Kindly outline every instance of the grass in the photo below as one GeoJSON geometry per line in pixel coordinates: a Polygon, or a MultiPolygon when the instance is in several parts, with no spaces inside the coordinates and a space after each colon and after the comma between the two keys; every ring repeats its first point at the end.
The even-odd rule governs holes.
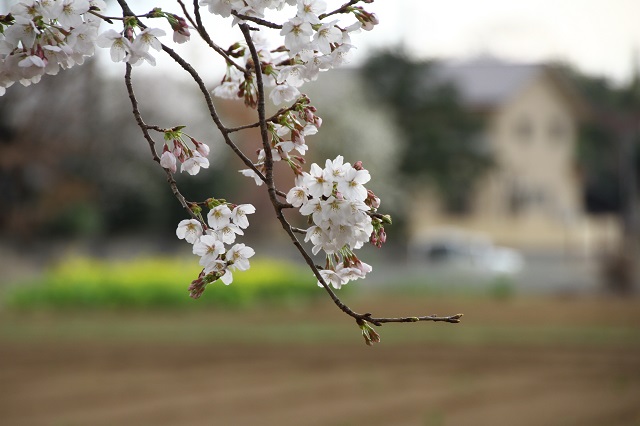
{"type": "MultiPolygon", "coordinates": [[[[331,302],[305,267],[280,260],[253,260],[250,271],[234,273],[234,283],[225,287],[220,281],[209,286],[200,300],[188,298],[187,286],[200,270],[192,259],[144,258],[121,261],[106,261],[74,257],[59,264],[44,274],[39,280],[12,286],[6,294],[5,304],[9,309],[0,314],[0,339],[35,341],[87,339],[91,340],[208,341],[238,343],[308,343],[351,342],[359,337],[358,330],[331,302]]],[[[379,316],[465,313],[463,323],[458,325],[444,324],[387,325],[381,331],[385,342],[433,342],[469,345],[478,344],[640,346],[640,318],[638,300],[592,299],[528,299],[514,295],[509,282],[496,281],[473,296],[455,289],[446,294],[444,287],[400,285],[366,292],[339,292],[345,302],[357,311],[370,311],[379,316]]],[[[359,282],[346,289],[366,288],[366,282],[359,282]]]]}
{"type": "MultiPolygon", "coordinates": [[[[250,309],[239,311],[211,307],[206,310],[107,311],[53,311],[5,312],[0,314],[0,341],[49,342],[69,341],[198,343],[233,344],[280,344],[289,343],[313,345],[362,343],[358,327],[325,297],[315,303],[287,306],[257,305],[250,309]]],[[[389,324],[379,329],[385,344],[420,343],[469,346],[502,345],[533,347],[549,345],[558,346],[640,348],[640,311],[636,300],[559,299],[517,298],[505,302],[487,298],[471,299],[457,297],[429,299],[382,294],[365,296],[353,293],[344,299],[356,310],[367,309],[376,314],[389,315],[400,313],[466,313],[461,324],[424,323],[416,324],[389,324]]]]}
{"type": "MultiPolygon", "coordinates": [[[[4,314],[0,323],[0,341],[90,341],[183,342],[249,343],[274,344],[288,343],[307,344],[360,343],[359,330],[348,321],[338,322],[324,322],[316,318],[309,319],[299,313],[292,314],[287,318],[241,316],[237,313],[228,313],[224,316],[199,312],[188,316],[147,313],[143,315],[97,315],[93,313],[73,316],[67,315],[20,317],[4,314]]],[[[431,343],[470,346],[478,345],[557,346],[605,346],[640,347],[640,329],[628,326],[585,326],[511,325],[493,326],[472,323],[459,325],[441,324],[410,324],[387,326],[379,330],[385,343],[431,343]]]]}
{"type": "Polygon", "coordinates": [[[227,287],[219,281],[209,285],[201,298],[196,301],[188,297],[187,289],[191,281],[197,277],[200,270],[199,265],[191,259],[161,258],[157,257],[118,261],[107,261],[85,258],[73,258],[65,260],[48,271],[38,280],[11,286],[6,295],[6,302],[9,308],[25,310],[44,309],[68,309],[173,308],[238,307],[249,306],[258,302],[280,303],[299,302],[320,296],[315,280],[310,272],[299,265],[279,260],[254,260],[249,271],[234,273],[234,282],[227,287]]]}

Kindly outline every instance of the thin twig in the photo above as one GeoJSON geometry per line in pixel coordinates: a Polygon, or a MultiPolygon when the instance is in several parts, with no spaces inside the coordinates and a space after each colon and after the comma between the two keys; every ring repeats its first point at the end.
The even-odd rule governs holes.
{"type": "MultiPolygon", "coordinates": [[[[128,62],[126,65],[125,80],[125,84],[132,107],[132,111],[138,126],[141,130],[145,139],[148,144],[154,161],[160,164],[160,159],[155,149],[155,142],[148,132],[148,129],[156,126],[149,126],[145,124],[140,113],[137,99],[135,95],[131,79],[131,73],[132,67],[128,62]]],[[[193,218],[199,221],[200,220],[191,209],[188,202],[178,189],[177,184],[171,172],[167,169],[163,168],[166,174],[169,185],[174,195],[183,207],[193,218]]]]}
{"type": "MultiPolygon", "coordinates": [[[[460,322],[461,314],[444,317],[434,315],[417,317],[379,318],[372,317],[370,313],[360,314],[354,311],[340,299],[323,278],[313,260],[301,244],[295,235],[296,230],[289,224],[283,213],[283,204],[276,199],[273,183],[273,160],[269,144],[264,107],[264,90],[261,68],[256,66],[256,79],[258,91],[258,112],[263,146],[265,150],[265,162],[266,174],[269,196],[277,217],[283,228],[310,268],[322,286],[337,306],[348,315],[357,320],[364,320],[380,327],[383,323],[396,322],[437,321],[455,323],[460,322]]],[[[257,64],[259,60],[256,48],[253,43],[248,25],[242,23],[240,27],[251,53],[253,59],[257,64]]]]}
{"type": "Polygon", "coordinates": [[[203,81],[199,75],[191,65],[178,55],[175,51],[163,44],[162,49],[177,63],[187,72],[189,73],[198,86],[204,98],[211,117],[222,135],[225,142],[243,162],[248,167],[254,171],[259,176],[262,181],[266,183],[267,179],[256,167],[253,163],[238,147],[229,136],[229,131],[222,123],[216,110],[211,97],[203,81]]]}
{"type": "Polygon", "coordinates": [[[318,19],[322,20],[327,17],[335,14],[344,13],[348,13],[347,9],[351,6],[356,4],[360,2],[362,0],[350,0],[350,1],[344,4],[339,8],[331,12],[325,13],[318,16],[318,19]]]}
{"type": "Polygon", "coordinates": [[[273,23],[269,21],[259,18],[241,14],[232,9],[232,15],[244,21],[250,21],[269,28],[276,29],[282,29],[283,25],[273,23]]]}
{"type": "MultiPolygon", "coordinates": [[[[357,321],[366,321],[379,326],[385,323],[396,322],[413,322],[426,321],[456,323],[460,322],[462,314],[458,314],[444,317],[435,315],[412,317],[373,317],[370,313],[360,314],[354,311],[342,302],[326,282],[320,273],[321,268],[316,265],[296,237],[295,233],[307,232],[301,229],[292,227],[283,215],[283,209],[290,206],[277,200],[278,195],[282,196],[283,192],[276,190],[273,179],[273,159],[269,143],[265,105],[264,87],[261,67],[255,67],[256,78],[258,93],[258,105],[259,125],[254,127],[260,127],[262,144],[265,150],[265,162],[266,176],[262,175],[253,164],[239,149],[229,137],[230,130],[223,125],[213,105],[211,97],[202,80],[193,67],[167,46],[162,45],[163,50],[186,71],[190,74],[200,89],[204,97],[212,119],[223,136],[225,141],[242,161],[258,174],[267,185],[269,196],[277,217],[285,231],[316,277],[338,308],[357,321]]],[[[142,119],[131,81],[131,65],[127,63],[126,68],[125,80],[135,119],[149,145],[154,161],[160,164],[160,160],[155,149],[155,143],[148,133],[149,129],[162,130],[158,127],[146,125],[142,119]]],[[[170,187],[181,204],[189,212],[191,216],[199,220],[190,208],[187,201],[178,190],[177,185],[170,171],[165,169],[170,187]]],[[[240,27],[251,53],[254,63],[259,64],[259,57],[250,34],[251,27],[244,23],[240,27]]],[[[117,0],[121,7],[125,16],[134,16],[125,0],[117,0]]],[[[355,3],[351,2],[342,7],[355,3]]],[[[145,26],[140,22],[141,28],[145,26]]]]}
{"type": "MultiPolygon", "coordinates": [[[[260,67],[256,67],[256,78],[258,90],[258,113],[261,126],[262,141],[265,151],[265,164],[267,181],[269,196],[277,217],[286,233],[288,234],[293,244],[297,248],[316,277],[325,290],[334,302],[342,311],[355,318],[361,317],[342,302],[326,282],[315,265],[312,259],[298,240],[295,235],[290,225],[283,214],[281,204],[275,196],[275,192],[273,189],[273,160],[268,141],[268,135],[266,129],[264,106],[264,89],[262,81],[262,75],[260,67]]],[[[253,43],[248,25],[241,23],[240,28],[244,36],[249,48],[253,59],[257,62],[259,59],[255,46],[253,43]]]]}
{"type": "MultiPolygon", "coordinates": [[[[266,120],[268,122],[276,122],[277,118],[283,114],[294,109],[297,101],[289,107],[279,109],[276,113],[266,120]]],[[[252,128],[260,127],[260,122],[250,124],[241,126],[233,128],[229,128],[227,129],[229,133],[252,128]]]]}
{"type": "Polygon", "coordinates": [[[189,13],[186,7],[186,6],[182,0],[177,0],[177,1],[181,7],[182,10],[188,22],[192,25],[194,29],[198,27],[197,26],[194,20],[189,13]]]}
{"type": "Polygon", "coordinates": [[[205,28],[202,22],[201,15],[199,9],[198,0],[194,0],[194,13],[197,24],[195,27],[201,37],[212,49],[223,57],[224,57],[228,64],[232,65],[244,74],[248,73],[246,69],[238,64],[220,47],[213,42],[205,28]]]}
{"type": "MultiPolygon", "coordinates": [[[[110,24],[113,24],[113,20],[118,20],[120,21],[124,20],[124,17],[113,17],[105,16],[94,10],[90,10],[87,12],[93,15],[102,19],[110,24]]],[[[151,18],[150,13],[142,14],[144,15],[136,15],[132,14],[126,14],[126,16],[133,16],[137,18],[151,18]]]]}

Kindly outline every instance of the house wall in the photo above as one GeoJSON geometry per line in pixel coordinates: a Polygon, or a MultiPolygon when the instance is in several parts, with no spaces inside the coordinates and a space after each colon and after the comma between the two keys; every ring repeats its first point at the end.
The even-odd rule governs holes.
{"type": "Polygon", "coordinates": [[[488,115],[484,139],[492,151],[496,166],[477,187],[473,210],[469,215],[453,217],[444,213],[434,194],[422,193],[413,222],[415,235],[424,235],[437,228],[450,226],[489,235],[495,242],[521,248],[540,248],[592,254],[602,247],[613,246],[619,237],[614,219],[588,217],[582,203],[582,184],[577,173],[575,158],[577,139],[577,120],[570,105],[549,75],[541,73],[510,99],[488,115]]]}
{"type": "Polygon", "coordinates": [[[552,223],[563,223],[578,219],[583,215],[581,196],[581,185],[576,172],[575,156],[577,128],[576,120],[569,105],[546,74],[541,73],[512,98],[499,107],[488,120],[486,137],[496,162],[496,168],[481,186],[477,200],[477,214],[496,216],[503,218],[516,217],[538,219],[552,223]]]}

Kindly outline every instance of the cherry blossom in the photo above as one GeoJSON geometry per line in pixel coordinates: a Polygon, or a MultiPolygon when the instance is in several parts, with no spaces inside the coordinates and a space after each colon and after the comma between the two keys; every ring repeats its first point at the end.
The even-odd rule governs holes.
{"type": "Polygon", "coordinates": [[[244,169],[239,171],[243,176],[250,177],[254,179],[255,183],[257,186],[261,186],[263,184],[263,180],[261,178],[254,170],[250,169],[244,169]]]}
{"type": "Polygon", "coordinates": [[[212,91],[213,95],[225,99],[229,99],[233,100],[238,99],[238,93],[240,89],[238,82],[230,81],[226,81],[220,85],[216,87],[212,91]]]}
{"type": "Polygon", "coordinates": [[[321,26],[314,35],[312,43],[313,48],[317,50],[326,55],[331,53],[331,44],[340,42],[343,37],[342,31],[337,27],[335,25],[337,21],[334,21],[330,23],[322,24],[321,26]]]}
{"type": "Polygon", "coordinates": [[[63,0],[62,2],[58,1],[57,4],[61,4],[61,10],[57,17],[58,23],[65,28],[75,28],[81,26],[83,22],[82,14],[88,12],[90,7],[88,0],[63,0]]]}
{"type": "Polygon", "coordinates": [[[349,168],[341,179],[338,180],[337,189],[340,192],[346,197],[353,200],[364,201],[367,197],[367,191],[363,184],[367,183],[370,179],[370,175],[368,171],[364,170],[357,170],[354,168],[349,168]]]}
{"type": "Polygon", "coordinates": [[[170,170],[174,174],[177,170],[177,160],[174,154],[170,151],[167,150],[163,152],[163,153],[160,160],[160,165],[165,168],[170,170]]]}
{"type": "Polygon", "coordinates": [[[311,166],[310,172],[303,174],[304,178],[304,183],[308,189],[309,193],[312,197],[326,197],[331,194],[333,187],[333,177],[329,170],[320,168],[317,164],[313,163],[311,166]]]}
{"type": "Polygon", "coordinates": [[[207,216],[209,226],[214,230],[219,229],[225,226],[230,223],[231,219],[232,212],[226,204],[221,205],[217,206],[210,210],[207,216]]]}
{"type": "MultiPolygon", "coordinates": [[[[301,88],[306,82],[315,80],[320,73],[343,64],[352,48],[350,34],[361,29],[369,30],[378,23],[377,17],[352,2],[326,15],[327,3],[323,0],[200,0],[199,5],[216,15],[230,19],[232,25],[245,22],[250,25],[280,28],[281,42],[273,46],[263,32],[253,32],[252,37],[223,50],[227,70],[221,82],[210,91],[215,97],[242,100],[253,109],[258,107],[258,78],[256,68],[262,70],[262,86],[270,89],[269,97],[275,105],[289,103],[274,119],[267,121],[268,138],[257,150],[257,159],[253,166],[239,172],[253,179],[258,187],[263,184],[273,162],[281,162],[290,168],[294,177],[293,188],[277,193],[310,222],[304,240],[311,244],[313,256],[325,252],[325,265],[319,272],[325,282],[337,289],[349,282],[365,277],[372,269],[353,253],[368,242],[380,246],[386,239],[382,216],[375,213],[381,200],[365,187],[372,177],[359,162],[352,165],[339,156],[332,160],[326,160],[324,168],[314,163],[304,172],[304,156],[312,145],[311,136],[318,132],[322,121],[301,88]],[[296,15],[270,25],[262,22],[269,9],[296,15]],[[356,22],[343,23],[338,19],[341,15],[355,17],[356,22]],[[253,43],[254,51],[248,48],[253,43]]],[[[149,23],[155,19],[166,20],[173,34],[173,43],[182,44],[191,40],[190,26],[185,18],[159,8],[122,19],[101,15],[106,8],[104,0],[23,0],[11,8],[11,16],[0,21],[0,97],[15,81],[25,85],[36,83],[46,74],[53,74],[83,62],[95,53],[96,47],[108,49],[112,61],[136,65],[156,63],[155,52],[163,52],[161,38],[167,36],[165,31],[149,23]],[[99,28],[103,21],[110,25],[101,33],[99,28]]],[[[250,226],[248,216],[257,212],[252,204],[233,204],[221,199],[210,198],[203,202],[187,202],[182,198],[181,203],[190,210],[191,218],[179,221],[175,235],[191,244],[193,253],[199,257],[202,272],[188,289],[193,298],[199,297],[207,285],[218,280],[227,285],[233,282],[233,272],[248,270],[255,250],[235,240],[250,226]]],[[[209,166],[210,147],[183,132],[184,125],[164,130],[147,126],[164,133],[164,143],[159,162],[170,177],[181,163],[181,170],[193,176],[209,166]]],[[[375,341],[369,332],[365,337],[375,341]]]]}
{"type": "Polygon", "coordinates": [[[318,16],[326,10],[326,2],[323,0],[302,0],[298,2],[298,11],[297,16],[303,20],[312,24],[319,24],[320,22],[318,16]]]}
{"type": "MultiPolygon", "coordinates": [[[[324,280],[335,288],[340,289],[342,285],[346,283],[347,281],[335,271],[329,269],[325,269],[320,271],[320,273],[324,280]]],[[[318,282],[318,286],[322,287],[322,283],[318,282]]]]}
{"type": "Polygon", "coordinates": [[[297,16],[283,24],[280,34],[284,36],[284,45],[289,51],[290,55],[294,55],[307,47],[310,41],[310,38],[313,34],[313,30],[310,23],[297,16]]]}
{"type": "Polygon", "coordinates": [[[214,236],[210,235],[203,235],[193,244],[193,253],[197,255],[201,256],[200,263],[205,268],[210,262],[215,262],[220,254],[224,253],[224,246],[222,242],[214,236]]]}
{"type": "Polygon", "coordinates": [[[275,105],[279,105],[285,102],[290,102],[300,96],[300,91],[296,87],[286,84],[280,84],[275,87],[270,94],[270,98],[275,105]]]}
{"type": "Polygon", "coordinates": [[[208,12],[219,15],[223,17],[229,17],[233,9],[239,9],[244,6],[243,2],[240,0],[200,0],[199,4],[202,6],[208,6],[208,12]]]}
{"type": "Polygon", "coordinates": [[[141,33],[137,35],[132,44],[132,48],[137,51],[143,52],[147,52],[151,48],[160,51],[162,47],[160,41],[156,38],[167,35],[164,30],[156,28],[145,28],[141,33]]]}
{"type": "Polygon", "coordinates": [[[216,237],[222,241],[226,244],[234,244],[237,235],[244,235],[243,230],[237,225],[232,223],[228,223],[210,232],[216,235],[216,237]]]}
{"type": "Polygon", "coordinates": [[[289,203],[293,205],[293,207],[301,207],[307,200],[308,195],[306,189],[297,185],[296,187],[291,188],[287,195],[286,200],[289,203]]]}
{"type": "Polygon", "coordinates": [[[235,207],[231,213],[231,220],[238,226],[243,229],[245,229],[249,226],[249,222],[246,216],[248,214],[253,214],[256,210],[254,206],[250,204],[243,204],[235,207]]]}
{"type": "Polygon", "coordinates": [[[191,175],[196,175],[200,170],[200,168],[209,168],[209,163],[208,159],[204,157],[198,152],[194,152],[192,156],[183,162],[181,167],[181,171],[186,171],[191,175]]]}
{"type": "Polygon", "coordinates": [[[36,26],[32,19],[19,15],[15,16],[15,22],[4,33],[4,40],[11,45],[16,46],[21,43],[24,48],[33,48],[36,38],[41,32],[36,26]]]}
{"type": "Polygon", "coordinates": [[[227,261],[231,263],[233,267],[241,271],[249,270],[250,265],[248,259],[254,255],[255,251],[251,247],[245,246],[245,244],[240,243],[234,245],[226,254],[227,261]]]}
{"type": "Polygon", "coordinates": [[[109,29],[99,36],[96,41],[97,46],[110,49],[110,54],[112,61],[117,62],[124,61],[131,51],[131,42],[120,33],[113,29],[109,29]]]}
{"type": "Polygon", "coordinates": [[[186,219],[179,222],[178,226],[176,230],[176,234],[179,239],[185,239],[188,243],[194,244],[203,234],[203,230],[202,226],[200,222],[194,219],[186,219]]]}

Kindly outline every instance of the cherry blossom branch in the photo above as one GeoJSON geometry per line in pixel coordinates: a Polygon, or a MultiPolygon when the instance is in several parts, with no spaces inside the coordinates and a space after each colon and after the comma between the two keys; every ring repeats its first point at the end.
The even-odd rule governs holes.
{"type": "MultiPolygon", "coordinates": [[[[268,178],[261,173],[253,163],[238,147],[228,135],[232,132],[224,126],[216,110],[211,97],[204,82],[195,69],[186,61],[172,49],[161,43],[162,50],[166,53],[191,76],[194,81],[198,86],[205,100],[210,116],[222,135],[225,142],[242,161],[248,167],[264,182],[267,183],[268,178]]],[[[125,0],[117,0],[122,9],[125,16],[133,16],[133,13],[125,0]]],[[[286,197],[285,193],[274,188],[273,189],[275,194],[282,197],[286,197]]],[[[147,27],[140,22],[139,24],[143,29],[147,27]]],[[[267,150],[270,156],[271,151],[267,150]]]]}
{"type": "MultiPolygon", "coordinates": [[[[379,341],[379,336],[369,324],[380,326],[390,322],[413,322],[426,321],[456,323],[460,322],[462,314],[447,316],[434,315],[401,317],[375,317],[370,313],[361,314],[351,309],[336,295],[323,274],[327,269],[316,264],[297,238],[295,234],[305,234],[309,231],[291,226],[283,213],[284,209],[294,207],[290,202],[284,203],[277,198],[288,196],[275,188],[273,173],[274,160],[267,125],[270,120],[275,120],[279,114],[283,114],[288,110],[280,111],[268,120],[265,111],[265,102],[264,83],[260,58],[250,32],[255,29],[244,22],[239,25],[249,49],[252,61],[255,65],[252,70],[255,74],[255,86],[257,101],[255,105],[258,115],[258,123],[227,129],[222,123],[215,109],[212,99],[203,81],[193,67],[168,46],[161,44],[162,50],[187,72],[198,86],[204,97],[212,119],[223,136],[225,142],[234,152],[266,185],[270,201],[279,222],[317,279],[338,308],[348,315],[355,319],[362,332],[367,344],[379,341]],[[230,133],[256,127],[260,129],[261,140],[264,150],[263,173],[246,157],[230,138],[230,133]]],[[[146,125],[141,118],[131,83],[131,65],[127,64],[126,81],[136,120],[151,148],[155,161],[160,163],[153,140],[148,134],[148,130],[163,131],[160,127],[146,125]]],[[[225,281],[221,275],[204,275],[204,270],[200,277],[191,284],[190,291],[200,294],[207,282],[207,277],[214,280],[220,278],[225,281]]],[[[179,192],[171,173],[165,169],[174,194],[185,208],[189,210],[192,217],[197,216],[191,209],[188,203],[179,192]]],[[[367,215],[377,220],[377,227],[383,222],[390,223],[390,218],[374,211],[366,211],[367,215]]],[[[358,1],[351,1],[335,11],[322,16],[326,17],[336,13],[349,12],[349,8],[358,1]]],[[[125,0],[118,0],[125,16],[133,16],[125,0]]],[[[358,18],[362,22],[374,25],[373,21],[378,19],[369,13],[364,19],[358,18]]],[[[197,12],[197,0],[195,3],[197,26],[204,28],[197,12]]],[[[378,231],[383,235],[384,230],[381,226],[378,231]]],[[[349,249],[345,246],[346,253],[341,256],[347,256],[349,249]]],[[[333,264],[328,257],[327,264],[333,264]]],[[[199,221],[205,226],[200,215],[199,221]]],[[[364,16],[367,12],[359,11],[364,16]]],[[[309,115],[314,113],[305,110],[309,115]]],[[[185,11],[184,3],[180,3],[185,11]]],[[[375,234],[371,234],[372,242],[375,234]]],[[[140,23],[140,28],[146,28],[140,23]]],[[[249,78],[246,72],[244,78],[249,78]]],[[[373,198],[378,198],[371,193],[373,198]]]]}
{"type": "Polygon", "coordinates": [[[0,31],[5,35],[0,55],[0,97],[17,81],[37,83],[44,74],[81,63],[95,52],[95,47],[109,48],[112,61],[126,63],[125,84],[135,120],[149,147],[153,160],[163,167],[172,193],[191,216],[178,224],[175,235],[193,245],[193,253],[199,256],[203,269],[189,287],[190,296],[198,299],[207,285],[219,280],[226,284],[232,283],[234,271],[248,270],[255,250],[234,240],[250,225],[246,215],[256,212],[251,204],[237,204],[214,198],[192,203],[182,195],[174,178],[179,160],[182,170],[192,175],[209,166],[209,147],[183,131],[185,126],[164,128],[144,122],[133,87],[132,66],[145,62],[156,65],[151,49],[164,52],[191,77],[201,92],[213,123],[231,150],[249,168],[240,172],[255,179],[257,185],[265,184],[276,218],[317,279],[337,307],[356,320],[368,345],[381,340],[372,326],[392,322],[430,321],[458,323],[462,314],[447,316],[375,317],[370,313],[358,313],[342,302],[333,289],[366,276],[373,268],[360,260],[354,252],[366,243],[381,246],[386,240],[384,225],[392,223],[390,216],[377,213],[381,200],[364,185],[372,178],[360,161],[350,164],[341,156],[326,161],[324,169],[313,163],[308,172],[302,171],[307,148],[305,136],[316,134],[322,123],[309,99],[298,90],[306,81],[314,80],[320,72],[340,65],[351,46],[346,35],[360,28],[371,30],[378,22],[377,16],[354,4],[374,0],[351,0],[332,12],[324,13],[325,2],[312,0],[286,1],[291,6],[297,5],[297,15],[281,25],[259,18],[268,10],[284,7],[285,1],[193,0],[193,17],[183,0],[176,0],[186,17],[164,12],[160,7],[141,15],[134,14],[125,0],[117,0],[122,10],[122,18],[103,15],[103,2],[78,2],[62,9],[63,0],[37,1],[32,6],[44,8],[43,16],[32,14],[32,7],[23,5],[15,8],[15,16],[0,17],[0,31]],[[245,105],[257,109],[258,122],[231,128],[223,124],[204,81],[192,65],[157,39],[167,34],[163,29],[146,27],[141,18],[164,18],[173,30],[173,42],[180,44],[189,41],[191,24],[209,47],[225,59],[228,70],[222,82],[212,93],[223,98],[244,98],[245,105]],[[211,13],[243,20],[239,26],[248,47],[237,42],[225,51],[213,42],[202,21],[199,4],[207,5],[211,13]],[[232,133],[258,127],[262,147],[255,165],[230,137],[232,133]],[[274,50],[262,45],[259,53],[251,33],[265,28],[282,29],[283,45],[274,50]],[[277,189],[274,180],[274,161],[286,162],[296,176],[295,186],[285,193],[277,189]],[[296,101],[267,119],[265,110],[265,74],[275,83],[269,97],[276,105],[296,101]],[[314,221],[307,230],[291,226],[283,212],[290,208],[299,208],[299,213],[314,221]],[[321,25],[320,20],[341,13],[353,14],[360,23],[343,28],[335,23],[321,25]],[[325,266],[316,265],[295,234],[303,234],[313,245],[312,254],[324,250],[325,266]],[[162,156],[158,155],[151,131],[163,133],[164,141],[162,156]],[[112,24],[122,20],[122,27],[98,33],[101,20],[112,24]]]}
{"type": "MultiPolygon", "coordinates": [[[[154,128],[157,126],[149,126],[145,124],[140,113],[136,96],[133,87],[131,77],[132,66],[126,63],[125,84],[132,107],[132,112],[138,126],[141,130],[145,139],[147,142],[151,152],[153,161],[154,161],[160,164],[160,159],[155,149],[156,143],[150,135],[148,131],[149,128],[154,128]]],[[[178,189],[177,184],[172,174],[169,170],[163,168],[166,174],[168,183],[172,192],[176,198],[183,207],[193,218],[199,221],[200,220],[190,207],[188,202],[178,189]]]]}
{"type": "Polygon", "coordinates": [[[232,15],[244,21],[250,21],[269,28],[276,29],[282,29],[283,27],[282,25],[273,23],[269,21],[259,18],[241,14],[235,11],[232,11],[232,15]]]}
{"type": "MultiPolygon", "coordinates": [[[[233,66],[244,74],[248,73],[246,69],[235,62],[223,49],[213,42],[208,33],[205,27],[202,22],[200,11],[199,12],[198,0],[194,0],[194,13],[197,24],[193,24],[198,33],[205,42],[217,53],[222,56],[226,60],[228,64],[233,66]]],[[[186,9],[183,4],[183,8],[186,14],[186,9]]],[[[182,2],[179,3],[182,5],[182,2]]]]}
{"type": "Polygon", "coordinates": [[[262,72],[260,64],[260,59],[252,40],[248,24],[242,23],[240,27],[250,50],[255,66],[256,81],[258,92],[258,97],[257,110],[259,118],[259,125],[262,143],[265,151],[266,184],[272,204],[277,208],[281,204],[276,197],[276,190],[273,179],[273,157],[268,138],[268,133],[265,108],[264,86],[262,72]]]}
{"type": "Polygon", "coordinates": [[[350,0],[349,2],[344,4],[339,8],[331,12],[325,13],[318,16],[318,19],[322,20],[323,19],[329,16],[342,13],[349,13],[348,8],[364,0],[350,0]]]}
{"type": "MultiPolygon", "coordinates": [[[[188,22],[196,29],[197,25],[187,9],[186,6],[182,0],[176,0],[180,6],[188,22]]],[[[197,5],[194,6],[194,11],[197,10],[197,5]]]]}
{"type": "MultiPolygon", "coordinates": [[[[255,70],[258,92],[258,103],[257,108],[261,133],[261,138],[265,154],[266,181],[270,200],[274,208],[276,216],[284,230],[289,236],[293,244],[298,250],[322,286],[339,309],[356,320],[363,332],[376,334],[374,330],[366,325],[366,321],[380,327],[383,323],[398,322],[410,322],[427,321],[456,323],[460,322],[462,314],[442,317],[436,315],[392,318],[382,317],[372,317],[371,313],[360,314],[354,311],[340,299],[327,283],[311,257],[296,237],[295,233],[307,232],[300,229],[292,227],[284,216],[283,211],[285,205],[277,200],[273,180],[273,158],[269,144],[265,110],[264,89],[261,67],[256,65],[255,70]]],[[[246,24],[240,24],[240,28],[251,53],[254,63],[259,64],[260,60],[250,33],[250,27],[246,24]]],[[[369,344],[373,341],[380,341],[376,333],[377,340],[365,337],[365,341],[369,344]]]]}
{"type": "MultiPolygon", "coordinates": [[[[229,136],[229,131],[224,125],[219,117],[209,93],[203,80],[191,65],[178,55],[175,51],[163,44],[161,49],[166,53],[190,75],[199,88],[204,98],[211,117],[218,129],[222,135],[225,142],[232,150],[243,162],[248,167],[258,174],[263,181],[266,182],[266,178],[262,174],[255,166],[251,160],[242,152],[229,136]]],[[[121,1],[125,0],[117,0],[121,1]]]]}
{"type": "MultiPolygon", "coordinates": [[[[103,15],[99,13],[94,10],[90,10],[87,12],[103,20],[108,23],[112,24],[114,20],[116,20],[121,21],[125,19],[125,17],[112,17],[103,15]]],[[[148,18],[152,17],[150,12],[145,14],[139,15],[133,15],[135,14],[128,15],[138,18],[148,18]]]]}
{"type": "MultiPolygon", "coordinates": [[[[296,101],[292,106],[285,108],[280,109],[274,114],[270,117],[266,119],[266,122],[276,122],[276,119],[286,112],[291,111],[295,108],[296,101]]],[[[260,122],[256,122],[251,124],[250,124],[232,128],[227,128],[227,131],[230,133],[252,128],[260,127],[260,122]]]]}

